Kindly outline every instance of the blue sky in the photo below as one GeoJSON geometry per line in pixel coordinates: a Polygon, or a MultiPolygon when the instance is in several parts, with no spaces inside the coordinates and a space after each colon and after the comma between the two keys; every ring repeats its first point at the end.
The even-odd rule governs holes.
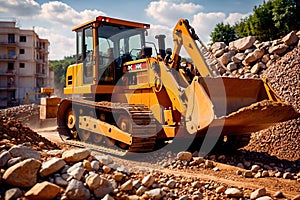
{"type": "Polygon", "coordinates": [[[251,14],[255,5],[258,6],[263,4],[263,0],[167,0],[73,0],[53,1],[45,0],[0,0],[0,19],[16,19],[19,27],[23,29],[34,29],[41,38],[47,38],[50,42],[50,59],[63,59],[64,56],[69,56],[75,54],[75,36],[71,29],[78,24],[94,18],[99,15],[103,15],[137,21],[151,24],[151,28],[147,39],[154,42],[154,36],[158,34],[165,34],[167,37],[167,47],[172,47],[172,40],[171,36],[173,27],[180,18],[187,18],[202,40],[207,44],[210,40],[209,35],[217,23],[223,22],[233,24],[242,18],[251,14]]]}

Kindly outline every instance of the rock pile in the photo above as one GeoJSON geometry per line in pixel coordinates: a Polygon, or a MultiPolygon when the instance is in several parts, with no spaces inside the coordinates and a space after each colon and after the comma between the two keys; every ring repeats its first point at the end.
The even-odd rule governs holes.
{"type": "Polygon", "coordinates": [[[4,117],[0,117],[0,150],[2,149],[6,149],[18,144],[22,144],[25,143],[34,148],[38,150],[41,149],[58,149],[59,147],[55,144],[33,131],[28,127],[27,126],[23,126],[21,122],[18,120],[14,120],[10,118],[4,117]]]}
{"type": "Polygon", "coordinates": [[[219,171],[218,167],[216,167],[216,163],[223,163],[241,168],[236,171],[236,174],[246,178],[256,178],[275,177],[279,178],[295,180],[300,183],[300,168],[299,163],[295,162],[282,161],[275,157],[271,157],[265,154],[243,152],[237,153],[233,156],[220,154],[220,155],[213,154],[202,157],[193,157],[190,152],[181,152],[177,154],[177,157],[170,163],[165,163],[164,166],[170,169],[189,169],[193,170],[210,169],[214,171],[219,171]]]}
{"type": "Polygon", "coordinates": [[[256,41],[254,36],[250,36],[243,38],[237,40],[232,42],[228,46],[223,42],[217,42],[213,44],[210,48],[210,50],[219,61],[224,65],[226,69],[220,69],[221,76],[234,76],[242,78],[258,78],[263,70],[267,68],[278,58],[296,47],[300,47],[300,42],[298,42],[300,37],[300,31],[298,32],[293,31],[281,39],[265,42],[260,42],[256,41]]]}
{"type": "MultiPolygon", "coordinates": [[[[227,70],[220,73],[224,76],[236,76],[242,78],[257,78],[262,77],[267,78],[271,85],[282,100],[291,104],[296,110],[300,112],[300,39],[300,31],[297,32],[293,31],[281,39],[261,43],[257,42],[253,36],[246,37],[232,42],[227,46],[222,42],[217,42],[211,46],[211,52],[226,66],[227,70]]],[[[292,160],[296,160],[300,159],[300,125],[300,119],[294,119],[279,124],[253,134],[250,143],[245,149],[252,151],[265,152],[283,159],[292,160]]]]}
{"type": "Polygon", "coordinates": [[[273,155],[281,159],[289,160],[294,161],[300,160],[300,118],[298,118],[281,123],[256,133],[252,134],[249,144],[244,148],[250,151],[261,152],[266,152],[271,155],[273,155]]]}
{"type": "MultiPolygon", "coordinates": [[[[247,148],[248,150],[262,152],[267,152],[271,155],[275,155],[280,158],[290,160],[296,160],[300,159],[300,118],[284,122],[261,131],[252,135],[252,138],[247,148]]],[[[270,63],[269,67],[264,71],[261,76],[267,78],[270,82],[271,85],[283,101],[290,102],[299,113],[300,111],[300,48],[295,48],[283,56],[270,63]]]]}
{"type": "MultiPolygon", "coordinates": [[[[19,198],[34,199],[141,199],[179,199],[183,200],[192,199],[203,199],[205,196],[211,199],[248,198],[255,199],[262,196],[271,199],[271,195],[267,193],[265,188],[256,191],[233,187],[213,181],[205,181],[195,177],[185,177],[180,175],[163,173],[158,170],[138,170],[133,171],[115,162],[110,156],[104,155],[92,155],[90,150],[86,149],[56,150],[45,150],[41,152],[25,146],[17,145],[6,151],[2,151],[0,155],[0,167],[1,171],[0,182],[0,199],[15,199],[19,198]],[[44,154],[43,158],[40,154],[44,154]]],[[[201,158],[192,157],[189,152],[181,152],[177,157],[177,161],[183,164],[194,162],[199,162],[201,158]]],[[[212,168],[215,162],[210,161],[205,161],[205,166],[212,168]]]]}
{"type": "Polygon", "coordinates": [[[290,102],[294,107],[296,109],[300,112],[300,46],[294,49],[283,56],[271,62],[268,68],[262,72],[262,76],[268,79],[271,85],[282,99],[283,101],[290,102]]]}
{"type": "Polygon", "coordinates": [[[30,121],[38,121],[39,117],[39,111],[40,113],[39,106],[35,104],[31,104],[29,105],[21,105],[4,109],[0,109],[0,118],[5,117],[15,120],[19,120],[23,125],[29,122],[30,121]]]}
{"type": "MultiPolygon", "coordinates": [[[[157,171],[149,172],[150,171],[130,172],[126,167],[121,166],[114,162],[110,156],[92,156],[90,151],[86,149],[75,149],[64,151],[49,151],[43,152],[48,154],[47,160],[42,161],[39,152],[24,146],[15,146],[7,151],[3,151],[0,155],[1,171],[1,186],[2,190],[0,194],[7,199],[12,199],[22,197],[29,199],[92,199],[139,199],[137,198],[148,199],[175,198],[188,199],[189,195],[193,195],[194,199],[202,199],[203,195],[199,188],[203,187],[205,183],[195,180],[184,180],[182,177],[173,175],[165,175],[157,171]],[[18,152],[18,156],[23,158],[16,161],[16,152],[18,152]]],[[[219,196],[234,195],[224,187],[224,190],[218,190],[219,196]]],[[[241,191],[239,195],[243,195],[241,191]]]]}

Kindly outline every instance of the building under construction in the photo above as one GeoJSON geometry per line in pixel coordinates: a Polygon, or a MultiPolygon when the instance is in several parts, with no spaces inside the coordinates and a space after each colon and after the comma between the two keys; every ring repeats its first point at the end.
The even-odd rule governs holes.
{"type": "Polygon", "coordinates": [[[38,94],[33,94],[39,92],[41,87],[53,87],[54,81],[54,72],[49,66],[48,54],[49,54],[48,48],[50,44],[48,39],[41,39],[34,30],[25,30],[18,27],[17,28],[16,21],[0,21],[0,108],[4,108],[25,103],[26,93],[30,94],[29,99],[29,103],[39,103],[39,98],[38,94]]]}

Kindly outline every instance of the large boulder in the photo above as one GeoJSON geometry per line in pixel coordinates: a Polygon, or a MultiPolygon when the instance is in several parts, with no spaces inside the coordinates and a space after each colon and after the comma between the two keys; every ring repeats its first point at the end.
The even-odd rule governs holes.
{"type": "Polygon", "coordinates": [[[92,190],[92,191],[98,188],[99,186],[100,188],[101,179],[102,179],[99,174],[92,174],[88,176],[85,181],[90,190],[92,190]]]}
{"type": "Polygon", "coordinates": [[[150,174],[148,175],[147,176],[143,178],[142,183],[143,186],[148,187],[152,186],[152,185],[155,181],[155,177],[150,174]]]}
{"type": "Polygon", "coordinates": [[[67,170],[67,174],[76,179],[79,180],[83,177],[85,170],[83,166],[83,163],[81,162],[79,162],[75,164],[67,170]]]}
{"type": "Polygon", "coordinates": [[[41,183],[38,183],[32,187],[29,191],[26,192],[24,196],[28,199],[31,200],[37,200],[42,199],[44,200],[53,199],[57,196],[60,191],[60,187],[52,183],[45,181],[41,183]]]}
{"type": "Polygon", "coordinates": [[[103,198],[106,195],[112,192],[113,192],[114,188],[111,182],[110,181],[106,179],[101,177],[100,186],[94,190],[94,193],[95,197],[99,198],[103,198]]]}
{"type": "Polygon", "coordinates": [[[78,162],[83,160],[89,156],[90,156],[91,152],[90,150],[86,149],[73,149],[71,150],[66,151],[62,154],[62,158],[67,162],[72,163],[78,162]]]}
{"type": "Polygon", "coordinates": [[[250,52],[246,57],[243,62],[244,65],[249,65],[249,64],[254,62],[260,59],[264,55],[264,51],[259,49],[254,50],[251,54],[250,52]]]}
{"type": "Polygon", "coordinates": [[[37,173],[41,165],[40,161],[33,158],[29,159],[27,159],[8,168],[3,175],[2,180],[7,184],[19,187],[31,187],[36,184],[37,180],[37,173]]]}
{"type": "Polygon", "coordinates": [[[234,55],[231,59],[234,63],[238,64],[242,62],[244,60],[245,56],[245,54],[243,53],[238,53],[234,55]]]}
{"type": "Polygon", "coordinates": [[[98,174],[92,174],[87,177],[85,182],[87,186],[88,186],[91,191],[93,191],[94,195],[98,198],[102,198],[106,195],[110,193],[114,190],[112,183],[108,180],[102,177],[98,174]]]}
{"type": "Polygon", "coordinates": [[[61,158],[54,157],[49,160],[43,163],[41,167],[40,172],[39,172],[42,177],[43,177],[47,176],[56,172],[66,165],[66,162],[61,158]]]}
{"type": "Polygon", "coordinates": [[[231,54],[227,52],[228,53],[225,53],[221,56],[218,58],[219,62],[220,62],[225,66],[230,62],[232,55],[231,54]]]}
{"type": "Polygon", "coordinates": [[[250,198],[251,199],[257,199],[258,198],[266,195],[266,190],[263,186],[263,188],[260,188],[251,193],[250,198]]]}
{"type": "Polygon", "coordinates": [[[255,41],[255,37],[253,36],[249,36],[247,37],[241,38],[237,40],[233,41],[229,43],[229,49],[232,50],[236,50],[243,51],[249,48],[253,45],[255,41]]]}
{"type": "Polygon", "coordinates": [[[181,161],[185,161],[190,162],[192,158],[192,153],[187,151],[182,151],[184,152],[179,152],[177,155],[177,159],[181,161]]]}
{"type": "Polygon", "coordinates": [[[145,194],[146,194],[148,195],[150,199],[156,200],[163,199],[161,198],[165,196],[165,193],[159,188],[155,188],[157,189],[153,189],[145,192],[145,194]]]}
{"type": "Polygon", "coordinates": [[[285,53],[285,52],[288,48],[289,47],[285,44],[278,44],[280,45],[271,46],[269,49],[269,53],[271,54],[275,54],[280,55],[284,53],[285,53]]]}
{"type": "Polygon", "coordinates": [[[223,42],[214,42],[216,43],[212,44],[211,48],[210,46],[212,52],[214,53],[219,50],[224,49],[226,48],[224,47],[228,46],[223,42]]]}
{"type": "Polygon", "coordinates": [[[293,31],[291,32],[284,37],[283,36],[282,40],[285,44],[289,46],[297,43],[298,41],[298,36],[297,36],[295,31],[293,31]]]}
{"type": "Polygon", "coordinates": [[[86,188],[82,182],[75,179],[72,179],[69,183],[64,194],[68,199],[73,200],[87,200],[89,199],[91,195],[89,190],[86,188]]]}
{"type": "Polygon", "coordinates": [[[9,152],[12,157],[21,157],[23,159],[33,158],[37,160],[41,160],[40,154],[39,152],[35,150],[30,147],[22,145],[16,145],[9,149],[9,152]]]}
{"type": "Polygon", "coordinates": [[[260,69],[264,69],[266,67],[264,63],[260,62],[257,63],[251,68],[250,72],[253,74],[257,74],[258,73],[260,69]]]}
{"type": "Polygon", "coordinates": [[[243,193],[240,189],[236,188],[229,188],[225,191],[225,195],[226,193],[227,197],[232,198],[241,198],[243,197],[243,193]]]}
{"type": "Polygon", "coordinates": [[[6,200],[10,200],[17,199],[23,195],[23,194],[20,188],[13,188],[11,189],[10,189],[5,192],[5,196],[4,199],[6,200]]]}

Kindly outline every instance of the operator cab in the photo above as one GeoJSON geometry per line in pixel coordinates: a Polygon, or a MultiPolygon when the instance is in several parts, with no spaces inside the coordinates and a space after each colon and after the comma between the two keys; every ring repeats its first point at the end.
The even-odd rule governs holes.
{"type": "Polygon", "coordinates": [[[104,84],[111,85],[115,84],[126,71],[126,69],[123,69],[123,64],[128,61],[140,59],[140,53],[143,47],[145,47],[145,30],[150,28],[150,24],[145,24],[100,16],[95,19],[72,29],[76,32],[76,38],[77,50],[76,54],[77,64],[83,63],[83,84],[104,84]]]}

